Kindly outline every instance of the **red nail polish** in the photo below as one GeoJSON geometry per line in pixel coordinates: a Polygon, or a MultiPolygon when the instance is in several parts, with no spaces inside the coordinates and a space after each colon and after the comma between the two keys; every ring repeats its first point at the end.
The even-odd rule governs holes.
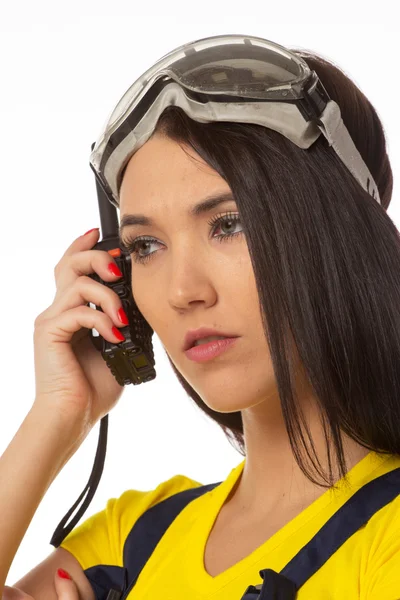
{"type": "Polygon", "coordinates": [[[114,275],[121,277],[123,276],[123,274],[115,263],[109,263],[108,268],[110,272],[114,275]]]}
{"type": "Polygon", "coordinates": [[[71,580],[72,578],[66,571],[60,568],[57,571],[58,576],[62,578],[71,580]]]}
{"type": "Polygon", "coordinates": [[[89,234],[90,233],[95,230],[99,230],[99,228],[93,228],[91,229],[84,234],[85,235],[89,234]]]}
{"type": "Polygon", "coordinates": [[[112,329],[113,334],[121,341],[124,341],[125,339],[125,338],[121,332],[114,326],[113,325],[112,329]]]}
{"type": "Polygon", "coordinates": [[[127,316],[123,308],[120,308],[118,311],[118,315],[120,319],[120,320],[124,325],[128,325],[129,323],[128,317],[127,316]]]}

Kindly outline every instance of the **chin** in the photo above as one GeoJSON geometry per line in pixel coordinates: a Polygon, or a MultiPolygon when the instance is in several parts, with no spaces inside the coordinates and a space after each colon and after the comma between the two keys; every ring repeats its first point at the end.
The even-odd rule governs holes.
{"type": "Polygon", "coordinates": [[[232,394],[231,397],[227,391],[223,396],[217,397],[212,397],[199,394],[206,405],[212,410],[216,412],[223,413],[232,413],[239,412],[249,407],[249,403],[244,403],[242,397],[236,401],[232,399],[232,394]]]}
{"type": "Polygon", "coordinates": [[[252,395],[248,385],[244,390],[240,390],[237,386],[230,391],[229,387],[221,388],[220,392],[213,391],[213,393],[205,392],[201,393],[201,390],[196,390],[206,405],[211,409],[220,413],[230,413],[246,411],[250,409],[254,409],[254,414],[267,415],[272,415],[276,410],[281,411],[280,407],[279,398],[274,396],[271,392],[260,395],[260,389],[254,390],[254,394],[252,395]]]}

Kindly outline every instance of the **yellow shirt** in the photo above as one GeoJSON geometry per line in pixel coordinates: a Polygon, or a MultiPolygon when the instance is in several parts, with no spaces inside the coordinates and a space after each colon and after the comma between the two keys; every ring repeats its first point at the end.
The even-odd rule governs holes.
{"type": "MultiPolygon", "coordinates": [[[[243,470],[245,460],[231,470],[227,478],[215,488],[189,502],[178,515],[159,542],[128,596],[128,600],[240,600],[249,586],[261,584],[260,570],[270,568],[279,573],[340,507],[363,485],[400,466],[400,456],[385,456],[371,451],[348,472],[349,488],[340,481],[338,490],[328,489],[310,505],[245,558],[215,577],[210,576],[205,570],[203,561],[205,545],[217,515],[243,470]]],[[[400,600],[400,495],[379,510],[343,544],[319,570],[300,587],[295,597],[299,600],[400,600]]],[[[118,498],[109,499],[104,510],[93,515],[72,531],[60,545],[75,556],[84,571],[92,576],[100,564],[103,573],[119,571],[114,567],[123,567],[124,544],[133,526],[146,510],[177,493],[204,485],[184,475],[176,475],[149,491],[127,490],[118,498]]]]}

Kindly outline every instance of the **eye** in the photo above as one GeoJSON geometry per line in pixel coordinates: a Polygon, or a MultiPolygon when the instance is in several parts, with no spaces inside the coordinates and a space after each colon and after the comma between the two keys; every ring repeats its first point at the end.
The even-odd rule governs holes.
{"type": "MultiPolygon", "coordinates": [[[[139,254],[140,250],[144,250],[145,245],[157,244],[161,243],[154,238],[146,236],[139,237],[128,237],[125,241],[121,241],[120,246],[122,252],[126,255],[132,255],[134,262],[142,264],[146,262],[156,254],[155,251],[145,255],[139,254]],[[142,248],[139,247],[142,243],[142,248]]],[[[231,228],[236,227],[241,221],[238,213],[227,213],[223,215],[217,215],[208,221],[208,223],[211,227],[211,233],[214,233],[218,228],[220,226],[231,228]]],[[[243,230],[240,231],[210,236],[215,238],[220,242],[232,240],[236,236],[243,234],[243,230]]]]}

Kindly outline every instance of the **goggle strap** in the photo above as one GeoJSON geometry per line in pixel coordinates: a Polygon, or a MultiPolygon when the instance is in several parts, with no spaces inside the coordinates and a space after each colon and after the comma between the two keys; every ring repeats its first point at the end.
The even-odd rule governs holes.
{"type": "Polygon", "coordinates": [[[327,104],[317,123],[320,130],[343,162],[352,174],[365,190],[376,200],[381,203],[377,186],[368,168],[356,147],[342,119],[340,109],[336,101],[330,100],[327,104]]]}

